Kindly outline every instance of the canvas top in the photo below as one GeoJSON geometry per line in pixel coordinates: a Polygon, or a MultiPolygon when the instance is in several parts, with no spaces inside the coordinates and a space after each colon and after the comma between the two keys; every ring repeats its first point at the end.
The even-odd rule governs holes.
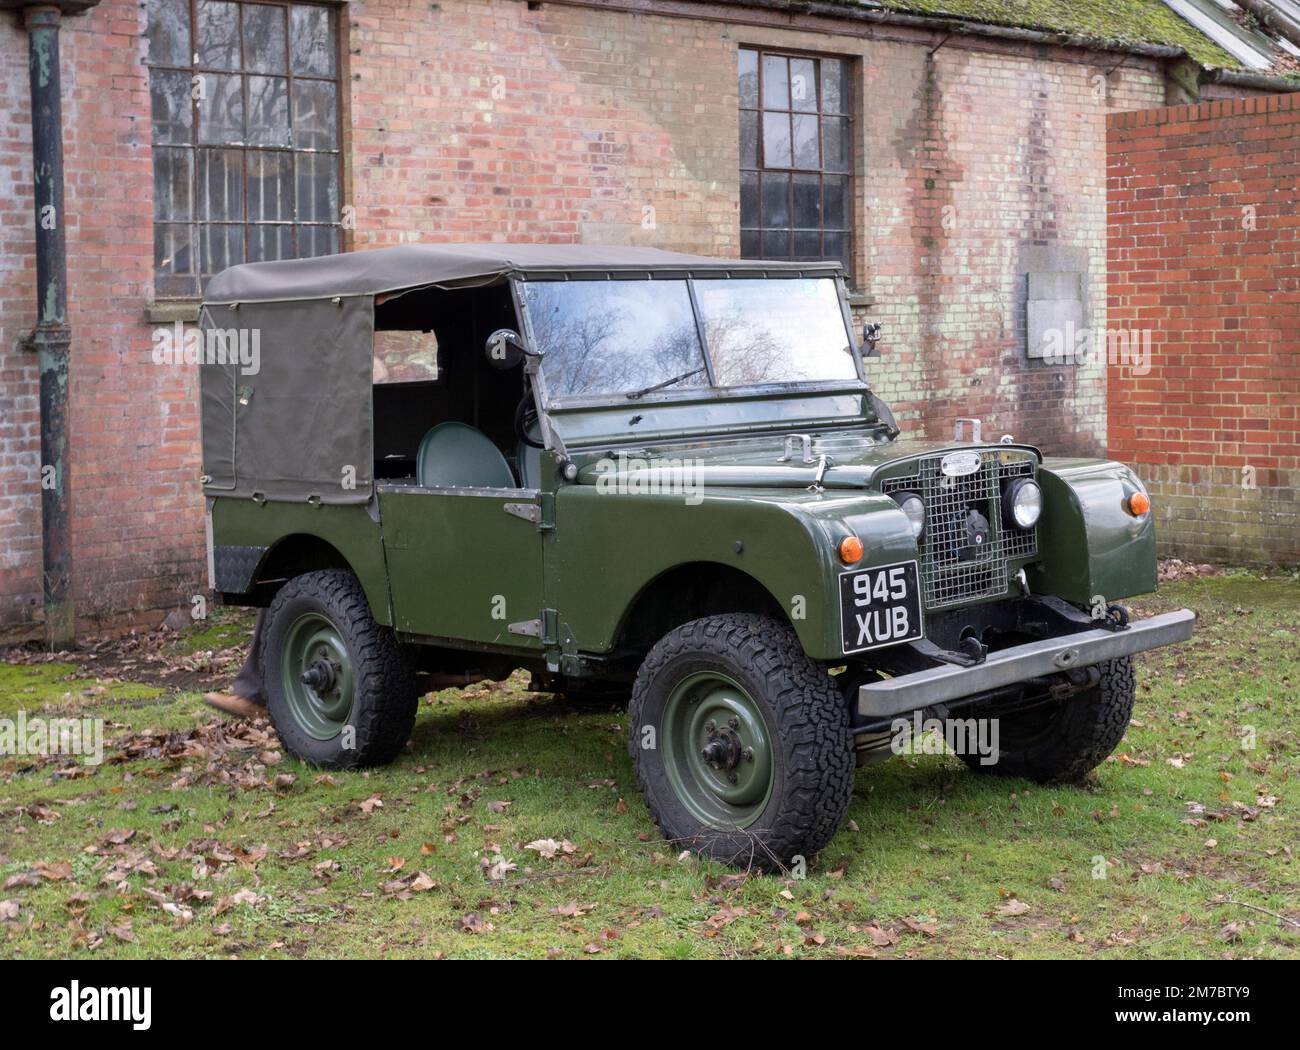
{"type": "Polygon", "coordinates": [[[224,270],[209,282],[204,298],[207,304],[295,301],[380,294],[421,287],[482,283],[510,275],[541,277],[574,274],[631,275],[656,272],[711,271],[722,273],[791,275],[801,273],[833,274],[840,270],[835,262],[791,262],[721,259],[637,246],[478,243],[474,244],[414,244],[293,260],[240,264],[224,270]]]}

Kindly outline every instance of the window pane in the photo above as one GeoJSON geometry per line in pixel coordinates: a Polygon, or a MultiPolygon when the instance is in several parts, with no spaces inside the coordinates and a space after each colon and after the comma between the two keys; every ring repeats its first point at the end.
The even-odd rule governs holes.
{"type": "Polygon", "coordinates": [[[822,112],[840,114],[847,113],[848,93],[847,95],[846,75],[848,63],[842,60],[822,59],[821,64],[822,104],[822,112]]]}
{"type": "Polygon", "coordinates": [[[544,353],[541,367],[549,393],[554,397],[631,392],[674,379],[672,390],[704,385],[708,380],[690,295],[685,280],[650,281],[618,281],[526,282],[524,294],[530,323],[538,349],[544,353]]]}
{"type": "Polygon", "coordinates": [[[758,108],[758,72],[757,53],[751,50],[740,50],[739,55],[739,88],[740,106],[746,108],[758,108]]]}
{"type": "Polygon", "coordinates": [[[155,294],[181,295],[198,291],[195,264],[196,260],[192,240],[192,226],[186,225],[155,223],[154,229],[156,285],[155,294]]]}
{"type": "Polygon", "coordinates": [[[828,231],[824,234],[823,249],[824,258],[840,261],[846,271],[851,272],[848,247],[849,243],[847,233],[833,233],[828,231]]]}
{"type": "Polygon", "coordinates": [[[202,274],[206,276],[218,274],[227,267],[244,261],[243,238],[245,228],[241,225],[200,225],[199,232],[201,251],[202,274]]]}
{"type": "Polygon", "coordinates": [[[816,169],[820,167],[818,143],[818,118],[814,115],[796,115],[792,118],[794,134],[794,151],[793,168],[816,169]]]}
{"type": "Polygon", "coordinates": [[[268,73],[284,73],[286,69],[286,39],[285,8],[259,4],[243,4],[245,68],[268,73]]]}
{"type": "Polygon", "coordinates": [[[291,55],[293,72],[297,74],[332,76],[335,72],[335,54],[336,50],[333,13],[327,9],[318,7],[296,6],[291,9],[291,55]]]}
{"type": "Polygon", "coordinates": [[[339,251],[339,229],[335,226],[297,226],[298,245],[297,254],[301,258],[332,254],[339,251]]]}
{"type": "Polygon", "coordinates": [[[294,81],[293,119],[295,147],[302,149],[334,149],[337,145],[336,85],[329,81],[294,81]]]}
{"type": "Polygon", "coordinates": [[[761,234],[757,231],[741,231],[741,257],[746,259],[761,258],[761,234]]]}
{"type": "Polygon", "coordinates": [[[198,6],[197,45],[198,60],[201,67],[225,70],[239,69],[239,5],[221,0],[199,0],[198,6]]]}
{"type": "Polygon", "coordinates": [[[761,225],[766,228],[785,228],[790,226],[789,196],[790,192],[790,176],[782,174],[772,174],[764,173],[761,177],[762,219],[761,225]]]}
{"type": "Polygon", "coordinates": [[[289,126],[288,97],[288,79],[280,77],[249,76],[247,80],[248,100],[248,142],[258,145],[289,145],[291,141],[289,126]]]}
{"type": "Polygon", "coordinates": [[[847,172],[849,168],[849,152],[848,119],[841,117],[829,117],[822,120],[824,159],[824,170],[835,172],[847,172]]]}
{"type": "Polygon", "coordinates": [[[787,59],[781,56],[764,55],[763,60],[763,107],[771,109],[790,109],[790,100],[787,59]]]}
{"type": "Polygon", "coordinates": [[[819,176],[798,175],[793,177],[794,227],[806,230],[821,228],[821,189],[819,176]]]}
{"type": "Polygon", "coordinates": [[[152,142],[157,143],[191,143],[192,137],[193,107],[191,97],[191,76],[184,72],[171,72],[153,71],[149,76],[152,114],[152,142]]]}
{"type": "Polygon", "coordinates": [[[793,110],[816,113],[817,109],[817,87],[815,63],[811,59],[791,58],[790,63],[790,90],[793,110]]]}
{"type": "Polygon", "coordinates": [[[243,156],[239,150],[218,150],[200,149],[199,154],[199,217],[206,221],[243,221],[243,156]]]}
{"type": "Polygon", "coordinates": [[[185,148],[174,148],[157,147],[154,151],[154,215],[156,220],[187,220],[193,218],[192,195],[192,150],[185,148]]]}
{"type": "Polygon", "coordinates": [[[203,74],[201,82],[202,96],[198,102],[199,120],[198,139],[199,143],[224,144],[241,144],[244,140],[244,110],[240,75],[218,74],[203,74]]]}
{"type": "Polygon", "coordinates": [[[763,230],[762,235],[762,248],[761,257],[768,259],[786,259],[790,257],[789,238],[789,230],[763,230]]]}
{"type": "Polygon", "coordinates": [[[698,280],[694,288],[720,385],[740,385],[759,382],[856,380],[857,372],[834,280],[827,278],[782,280],[779,293],[775,295],[771,281],[750,279],[698,280]]]}
{"type": "Polygon", "coordinates": [[[311,222],[337,222],[339,218],[338,179],[338,159],[332,154],[296,154],[296,184],[297,220],[311,222]]]}
{"type": "Polygon", "coordinates": [[[784,113],[764,113],[763,118],[763,145],[764,151],[763,162],[766,167],[787,168],[792,166],[790,131],[790,117],[784,113]]]}
{"type": "Polygon", "coordinates": [[[754,111],[741,111],[740,116],[740,154],[742,167],[754,168],[758,166],[758,113],[754,111]]]}
{"type": "Polygon", "coordinates": [[[292,185],[290,154],[282,152],[247,151],[247,216],[249,222],[286,221],[293,218],[292,185]]]}
{"type": "Polygon", "coordinates": [[[150,0],[148,7],[148,24],[146,32],[148,63],[188,67],[191,63],[190,46],[189,6],[187,0],[150,0]]]}
{"type": "Polygon", "coordinates": [[[824,177],[823,221],[826,229],[848,230],[848,176],[829,176],[824,177]]]}
{"type": "Polygon", "coordinates": [[[742,229],[758,227],[760,219],[759,198],[759,177],[757,173],[751,172],[744,172],[741,177],[740,218],[740,224],[742,229]]]}
{"type": "Polygon", "coordinates": [[[292,227],[287,225],[261,225],[248,227],[248,261],[252,262],[288,259],[293,257],[292,237],[292,227]]]}
{"type": "Polygon", "coordinates": [[[821,233],[817,231],[794,231],[793,256],[798,259],[817,260],[821,259],[821,233]]]}

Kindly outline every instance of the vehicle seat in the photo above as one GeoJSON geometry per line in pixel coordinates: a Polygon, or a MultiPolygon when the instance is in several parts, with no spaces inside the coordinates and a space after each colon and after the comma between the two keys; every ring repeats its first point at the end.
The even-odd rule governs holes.
{"type": "Polygon", "coordinates": [[[516,488],[516,483],[504,455],[482,432],[464,423],[444,422],[432,428],[422,440],[417,454],[416,477],[418,486],[432,488],[463,487],[492,488],[516,488]]]}

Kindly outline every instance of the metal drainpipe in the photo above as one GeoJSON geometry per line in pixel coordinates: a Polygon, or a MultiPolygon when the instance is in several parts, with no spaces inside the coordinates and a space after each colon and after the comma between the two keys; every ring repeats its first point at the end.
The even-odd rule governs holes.
{"type": "Polygon", "coordinates": [[[23,13],[29,44],[37,286],[37,319],[28,344],[39,354],[43,587],[45,642],[50,649],[70,648],[75,639],[75,612],[71,591],[72,557],[67,453],[68,449],[67,408],[71,331],[67,323],[67,291],[59,38],[62,13],[58,5],[25,6],[23,13]]]}

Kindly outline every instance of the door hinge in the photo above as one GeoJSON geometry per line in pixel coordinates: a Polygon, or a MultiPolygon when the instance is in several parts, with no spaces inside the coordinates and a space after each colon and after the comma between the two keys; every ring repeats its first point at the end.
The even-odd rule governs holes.
{"type": "Polygon", "coordinates": [[[540,638],[542,633],[542,621],[540,618],[512,623],[508,625],[508,631],[512,634],[540,638]]]}
{"type": "Polygon", "coordinates": [[[503,509],[507,513],[535,524],[540,524],[542,517],[542,511],[540,505],[533,503],[522,503],[508,502],[503,504],[503,509]]]}

